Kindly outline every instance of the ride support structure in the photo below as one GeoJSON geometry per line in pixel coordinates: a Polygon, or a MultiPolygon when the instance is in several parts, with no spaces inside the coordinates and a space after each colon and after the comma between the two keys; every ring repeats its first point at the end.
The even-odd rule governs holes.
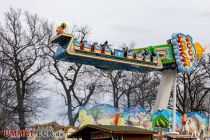
{"type": "Polygon", "coordinates": [[[162,76],[155,104],[152,109],[152,112],[156,112],[160,109],[167,109],[170,95],[173,89],[173,116],[172,131],[175,132],[176,126],[176,89],[176,78],[178,72],[182,72],[189,73],[196,68],[198,61],[202,57],[205,50],[199,43],[193,43],[193,40],[191,36],[180,33],[176,33],[172,35],[172,38],[167,41],[167,44],[146,47],[134,49],[125,49],[121,50],[117,49],[112,50],[109,45],[107,40],[103,45],[99,45],[97,42],[89,43],[85,40],[77,40],[73,35],[64,33],[63,29],[67,26],[64,24],[59,28],[59,32],[51,41],[51,43],[60,45],[56,51],[55,56],[56,60],[78,63],[95,66],[97,68],[110,71],[116,70],[120,70],[135,71],[144,72],[159,71],[163,73],[162,76]]]}

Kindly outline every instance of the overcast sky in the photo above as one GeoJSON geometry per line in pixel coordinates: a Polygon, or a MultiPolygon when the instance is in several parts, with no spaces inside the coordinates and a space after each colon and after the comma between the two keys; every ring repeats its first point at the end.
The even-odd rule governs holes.
{"type": "Polygon", "coordinates": [[[2,20],[4,11],[8,11],[10,6],[23,9],[37,14],[41,17],[47,18],[51,22],[55,23],[55,25],[59,25],[62,22],[66,22],[70,27],[74,24],[85,25],[89,25],[92,30],[90,40],[102,42],[107,40],[116,47],[124,42],[134,41],[137,42],[137,47],[141,47],[149,45],[155,45],[165,43],[166,40],[170,38],[172,33],[177,32],[182,32],[186,34],[190,34],[194,39],[194,41],[198,41],[205,45],[210,43],[210,0],[32,0],[0,0],[1,4],[0,15],[0,19],[2,20]]]}
{"type": "MultiPolygon", "coordinates": [[[[133,41],[137,42],[137,47],[142,47],[152,45],[164,44],[171,36],[175,32],[181,32],[185,34],[189,34],[197,41],[204,45],[210,45],[210,0],[32,0],[0,0],[1,5],[0,12],[0,21],[2,22],[4,16],[4,12],[8,11],[10,7],[23,9],[32,13],[36,13],[41,17],[45,18],[57,25],[65,21],[70,27],[74,24],[83,25],[88,25],[92,29],[90,39],[93,41],[103,42],[107,39],[113,46],[118,46],[124,42],[129,43],[127,42],[133,41]]],[[[55,116],[51,115],[52,119],[56,119],[55,116]]],[[[55,105],[51,109],[57,107],[55,105]]],[[[58,100],[61,101],[60,97],[58,100]]]]}

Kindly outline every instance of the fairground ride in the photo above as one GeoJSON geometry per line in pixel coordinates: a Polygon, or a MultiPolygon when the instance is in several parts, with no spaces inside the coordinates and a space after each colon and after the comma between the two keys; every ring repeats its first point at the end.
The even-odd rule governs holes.
{"type": "Polygon", "coordinates": [[[176,110],[176,91],[174,90],[176,86],[176,81],[177,73],[180,72],[190,73],[194,69],[195,69],[200,58],[202,57],[205,50],[199,43],[193,43],[193,40],[191,36],[180,33],[174,33],[171,38],[172,39],[167,40],[166,44],[145,47],[133,49],[124,48],[123,50],[117,49],[112,50],[109,45],[107,40],[105,43],[101,44],[94,42],[91,44],[86,41],[88,40],[80,40],[76,39],[73,35],[64,33],[65,26],[67,25],[63,24],[56,30],[58,35],[51,39],[51,43],[60,45],[59,46],[56,51],[55,56],[56,60],[65,61],[95,66],[97,68],[104,70],[110,70],[108,71],[118,70],[137,71],[142,72],[161,71],[163,74],[157,96],[155,104],[153,107],[152,112],[155,112],[159,109],[166,109],[169,101],[171,90],[173,90],[173,116],[172,131],[175,132],[176,116],[175,114],[176,110]]]}

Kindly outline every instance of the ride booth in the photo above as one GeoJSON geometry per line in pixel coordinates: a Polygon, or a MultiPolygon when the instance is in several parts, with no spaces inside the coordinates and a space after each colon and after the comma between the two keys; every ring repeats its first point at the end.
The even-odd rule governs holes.
{"type": "Polygon", "coordinates": [[[84,126],[75,132],[68,136],[68,138],[75,138],[85,140],[140,140],[138,139],[147,140],[153,140],[153,135],[156,134],[157,134],[157,132],[149,130],[139,128],[130,126],[123,126],[105,125],[88,125],[84,126]]]}

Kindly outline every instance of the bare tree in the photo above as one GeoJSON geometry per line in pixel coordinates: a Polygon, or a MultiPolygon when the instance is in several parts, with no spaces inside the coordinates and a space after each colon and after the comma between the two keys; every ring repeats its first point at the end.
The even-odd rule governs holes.
{"type": "Polygon", "coordinates": [[[202,63],[205,61],[201,60],[199,63],[198,67],[195,70],[188,74],[184,73],[180,73],[179,75],[177,87],[177,108],[179,112],[183,114],[186,113],[193,111],[202,112],[207,112],[208,110],[207,106],[205,104],[208,100],[208,99],[210,92],[210,88],[205,87],[208,83],[209,75],[209,71],[207,65],[210,65],[206,63],[207,64],[202,63]]]}
{"type": "Polygon", "coordinates": [[[145,73],[133,72],[130,74],[130,78],[127,80],[130,81],[130,86],[131,88],[130,93],[126,94],[127,97],[128,107],[133,106],[135,106],[140,105],[141,107],[146,108],[149,110],[153,109],[152,108],[152,105],[156,97],[158,86],[160,81],[159,78],[159,74],[157,73],[145,73]]]}
{"type": "MultiPolygon", "coordinates": [[[[93,95],[96,88],[96,81],[98,80],[89,80],[92,78],[91,74],[94,70],[93,71],[94,68],[86,66],[82,66],[81,64],[75,64],[68,62],[62,62],[58,61],[54,58],[55,52],[53,48],[49,46],[49,64],[48,66],[49,72],[57,81],[62,87],[61,91],[57,91],[59,94],[63,96],[68,109],[67,115],[68,115],[69,124],[74,125],[78,117],[78,112],[75,113],[76,109],[81,106],[86,106],[90,100],[91,96],[93,95]]],[[[78,40],[82,40],[88,36],[90,32],[90,30],[88,26],[81,27],[75,26],[74,25],[71,32],[76,36],[78,40]]]]}
{"type": "Polygon", "coordinates": [[[122,108],[141,105],[139,106],[147,108],[151,111],[153,100],[154,102],[157,92],[157,88],[159,84],[159,78],[156,73],[146,73],[132,72],[117,70],[111,72],[103,71],[101,72],[101,76],[105,77],[106,79],[104,83],[105,89],[104,87],[105,91],[104,92],[110,93],[111,91],[113,98],[113,105],[117,108],[122,108]]]}
{"type": "Polygon", "coordinates": [[[106,83],[104,83],[104,86],[106,86],[105,91],[105,92],[109,92],[111,91],[113,98],[113,103],[114,107],[119,108],[120,100],[126,91],[126,89],[123,89],[123,78],[125,78],[126,77],[125,72],[124,72],[121,70],[117,70],[113,71],[101,71],[101,74],[100,75],[106,78],[107,78],[106,83]]]}
{"type": "Polygon", "coordinates": [[[14,108],[13,104],[15,104],[16,99],[15,101],[14,90],[14,85],[13,87],[11,81],[8,81],[8,74],[6,65],[0,63],[0,130],[4,130],[8,128],[9,130],[9,126],[11,126],[13,122],[14,124],[14,119],[13,119],[15,115],[16,108],[14,108]]]}
{"type": "Polygon", "coordinates": [[[23,13],[20,9],[16,10],[10,8],[9,12],[5,13],[5,18],[4,27],[2,24],[0,27],[0,35],[1,41],[0,52],[0,56],[4,56],[0,62],[7,66],[8,75],[9,77],[7,80],[12,82],[16,99],[16,103],[13,104],[14,108],[17,114],[16,116],[17,118],[16,122],[21,130],[25,130],[27,122],[32,118],[37,115],[44,102],[41,98],[37,99],[37,92],[41,87],[40,82],[42,79],[41,75],[42,71],[46,64],[45,61],[45,56],[43,52],[44,45],[43,44],[49,40],[48,35],[50,31],[48,23],[46,21],[42,20],[36,15],[31,14],[27,12],[23,13]]]}

